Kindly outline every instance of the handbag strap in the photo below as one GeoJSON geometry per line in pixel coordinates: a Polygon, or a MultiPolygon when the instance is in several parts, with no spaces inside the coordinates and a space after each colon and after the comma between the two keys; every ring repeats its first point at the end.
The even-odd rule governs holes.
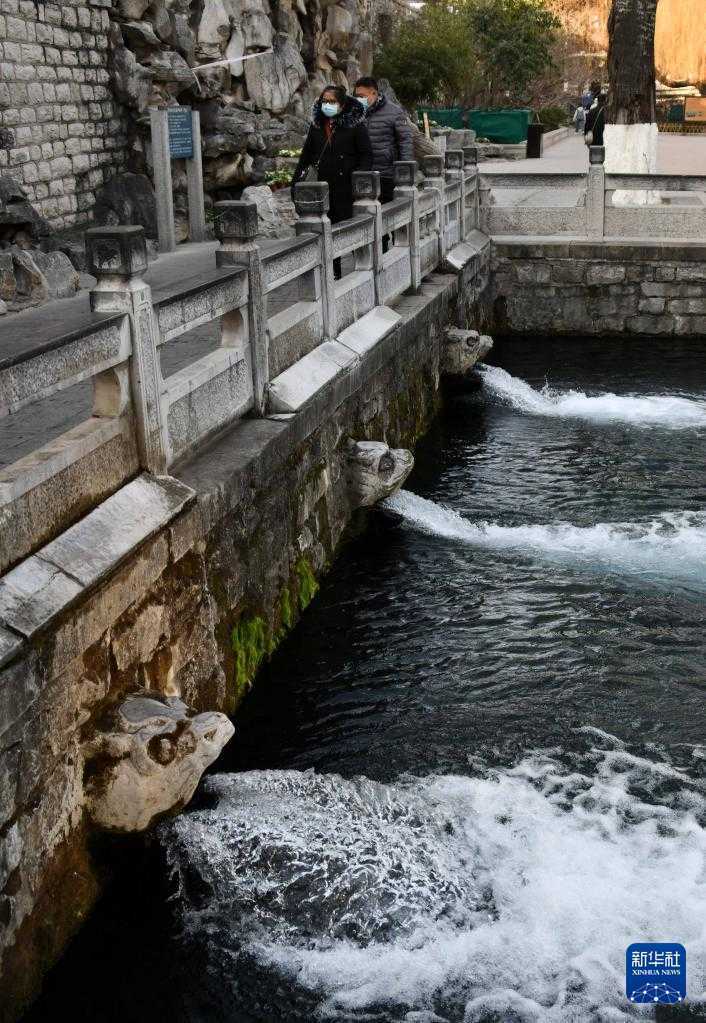
{"type": "Polygon", "coordinates": [[[326,139],[325,143],[320,153],[318,158],[312,166],[316,166],[317,170],[323,157],[325,153],[331,142],[333,135],[333,131],[336,129],[333,129],[330,135],[326,139]]]}

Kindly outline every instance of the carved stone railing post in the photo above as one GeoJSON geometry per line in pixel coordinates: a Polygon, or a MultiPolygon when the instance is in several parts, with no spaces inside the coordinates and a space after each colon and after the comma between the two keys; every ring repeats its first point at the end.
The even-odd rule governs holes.
{"type": "Polygon", "coordinates": [[[600,238],[604,237],[605,211],[605,148],[600,146],[591,146],[589,150],[589,166],[587,178],[586,207],[587,235],[593,238],[600,238]]]}
{"type": "Polygon", "coordinates": [[[459,234],[459,241],[463,240],[466,234],[465,227],[465,186],[464,163],[464,155],[462,149],[447,149],[445,153],[445,157],[446,179],[452,181],[458,181],[460,185],[460,198],[458,204],[459,234]]]}
{"type": "MultiPolygon", "coordinates": [[[[382,241],[383,232],[382,221],[382,207],[379,199],[381,188],[379,172],[373,171],[353,172],[352,178],[353,200],[353,208],[354,214],[366,213],[372,215],[374,219],[374,228],[373,239],[369,259],[374,279],[374,287],[375,305],[383,305],[384,297],[382,293],[382,264],[383,260],[382,241]]],[[[361,262],[356,252],[356,269],[368,269],[361,262]]],[[[363,254],[366,250],[357,250],[363,254]]]]}
{"type": "MultiPolygon", "coordinates": [[[[157,344],[158,332],[149,285],[142,279],[148,267],[144,229],[139,226],[92,228],[86,231],[86,247],[89,272],[98,279],[89,297],[92,311],[101,313],[122,312],[130,316],[132,351],[129,366],[130,385],[135,415],[140,463],[143,468],[155,474],[165,474],[167,466],[168,439],[161,404],[162,377],[157,344]]],[[[124,386],[117,380],[117,389],[110,398],[108,389],[98,387],[95,397],[96,414],[114,414],[124,407],[124,386]]]]}
{"type": "Polygon", "coordinates": [[[468,187],[468,181],[466,184],[466,198],[467,208],[471,210],[471,230],[478,229],[480,221],[479,218],[479,178],[477,166],[478,162],[478,150],[477,146],[471,145],[463,148],[464,158],[464,166],[466,175],[472,174],[474,180],[472,189],[468,187]]]}
{"type": "Polygon", "coordinates": [[[422,170],[424,177],[422,187],[426,190],[432,190],[436,197],[436,217],[439,251],[439,263],[441,263],[446,251],[445,173],[444,162],[444,156],[426,156],[422,158],[422,170]]]}
{"type": "MultiPolygon", "coordinates": [[[[248,274],[248,331],[251,348],[254,408],[259,415],[265,415],[269,380],[269,357],[267,327],[267,308],[266,295],[263,285],[260,247],[255,240],[258,232],[258,213],[256,204],[239,201],[224,201],[214,204],[216,234],[220,242],[220,247],[216,252],[216,262],[218,267],[237,266],[246,269],[248,274]]],[[[228,318],[222,317],[222,345],[229,346],[230,336],[228,318]]]]}
{"type": "Polygon", "coordinates": [[[333,259],[333,241],[331,224],[327,215],[329,208],[328,184],[324,182],[304,182],[296,185],[294,189],[294,205],[299,218],[295,227],[297,234],[314,233],[320,237],[321,271],[322,315],[324,340],[332,340],[335,336],[337,327],[333,259]]]}
{"type": "Polygon", "coordinates": [[[394,196],[407,198],[411,200],[410,216],[407,238],[409,248],[411,268],[411,290],[416,293],[421,288],[421,256],[420,233],[419,199],[416,185],[417,161],[396,161],[394,165],[394,196]]]}

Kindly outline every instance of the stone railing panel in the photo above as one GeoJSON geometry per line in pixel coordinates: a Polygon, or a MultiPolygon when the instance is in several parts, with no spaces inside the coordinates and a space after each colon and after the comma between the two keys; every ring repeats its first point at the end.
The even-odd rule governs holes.
{"type": "Polygon", "coordinates": [[[190,288],[178,291],[173,295],[162,298],[154,304],[159,328],[158,344],[161,345],[188,332],[196,327],[213,321],[248,303],[248,287],[247,272],[237,269],[222,269],[213,272],[213,279],[202,279],[190,288]]]}

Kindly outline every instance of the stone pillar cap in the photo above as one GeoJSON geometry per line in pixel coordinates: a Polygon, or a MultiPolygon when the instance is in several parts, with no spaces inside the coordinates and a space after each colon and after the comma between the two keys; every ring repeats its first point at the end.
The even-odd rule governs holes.
{"type": "Polygon", "coordinates": [[[241,201],[223,201],[214,204],[215,224],[216,235],[222,242],[226,240],[251,241],[257,237],[259,228],[257,204],[241,201]]]}
{"type": "Polygon", "coordinates": [[[378,200],[381,190],[380,175],[380,171],[357,171],[352,173],[352,190],[354,200],[378,200]]]}
{"type": "Polygon", "coordinates": [[[415,184],[418,165],[416,161],[395,161],[393,166],[394,168],[394,181],[397,186],[412,186],[415,184]]]}
{"type": "Polygon", "coordinates": [[[605,160],[605,148],[602,146],[591,146],[589,149],[589,164],[604,164],[605,160]]]}
{"type": "Polygon", "coordinates": [[[329,190],[327,182],[300,182],[294,186],[294,203],[296,211],[299,216],[323,216],[329,211],[329,190]]]}
{"type": "Polygon", "coordinates": [[[115,275],[130,277],[146,272],[148,264],[144,227],[137,225],[89,228],[85,233],[86,250],[88,270],[95,276],[115,275]]]}
{"type": "Polygon", "coordinates": [[[427,155],[422,158],[422,170],[425,177],[441,177],[444,173],[444,157],[440,155],[427,155]]]}

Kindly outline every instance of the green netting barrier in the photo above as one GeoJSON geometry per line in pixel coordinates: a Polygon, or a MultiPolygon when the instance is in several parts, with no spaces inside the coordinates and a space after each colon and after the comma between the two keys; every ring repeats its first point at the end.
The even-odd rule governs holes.
{"type": "Polygon", "coordinates": [[[513,144],[518,144],[527,140],[527,129],[533,115],[530,109],[505,109],[485,110],[475,109],[468,112],[468,127],[476,131],[478,137],[485,138],[494,143],[513,144]]]}
{"type": "Polygon", "coordinates": [[[430,121],[434,121],[439,126],[457,129],[461,129],[465,128],[464,119],[464,113],[463,109],[459,107],[442,109],[436,109],[428,107],[421,107],[417,109],[420,122],[424,113],[428,114],[430,121]]]}

